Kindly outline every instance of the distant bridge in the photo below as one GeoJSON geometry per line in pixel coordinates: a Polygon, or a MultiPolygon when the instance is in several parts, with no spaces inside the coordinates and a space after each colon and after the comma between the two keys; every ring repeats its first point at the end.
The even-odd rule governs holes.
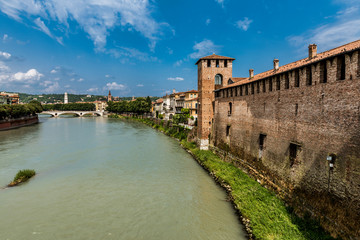
{"type": "Polygon", "coordinates": [[[61,115],[67,114],[71,114],[75,115],[79,117],[81,117],[85,115],[92,115],[103,116],[104,114],[104,112],[96,111],[44,111],[39,114],[50,115],[53,117],[59,117],[61,115]]]}

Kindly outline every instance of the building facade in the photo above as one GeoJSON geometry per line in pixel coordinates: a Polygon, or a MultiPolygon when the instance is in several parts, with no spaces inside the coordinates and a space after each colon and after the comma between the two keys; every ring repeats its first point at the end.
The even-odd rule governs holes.
{"type": "Polygon", "coordinates": [[[216,62],[229,58],[213,55],[198,60],[199,114],[198,131],[199,145],[204,148],[208,144],[227,152],[241,160],[237,164],[278,192],[290,204],[299,212],[308,212],[320,219],[321,224],[332,233],[350,239],[360,236],[359,224],[360,220],[360,74],[360,40],[317,54],[317,47],[313,44],[308,47],[309,54],[307,58],[283,66],[279,66],[279,60],[275,59],[271,70],[255,75],[254,70],[250,69],[248,78],[231,78],[233,68],[217,67],[216,62]],[[232,80],[218,88],[215,84],[217,74],[222,74],[224,80],[232,80]]]}

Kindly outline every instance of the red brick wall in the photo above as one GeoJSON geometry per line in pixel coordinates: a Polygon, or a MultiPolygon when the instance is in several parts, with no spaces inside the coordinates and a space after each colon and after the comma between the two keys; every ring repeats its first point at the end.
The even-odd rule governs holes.
{"type": "Polygon", "coordinates": [[[262,84],[260,84],[260,93],[257,93],[256,82],[254,95],[249,88],[249,95],[240,96],[234,97],[217,97],[215,103],[214,124],[212,134],[213,144],[244,160],[256,170],[256,177],[263,178],[274,183],[284,193],[284,197],[300,212],[306,210],[321,218],[322,225],[335,234],[339,234],[346,238],[350,236],[360,236],[360,229],[357,225],[360,221],[360,101],[359,56],[357,52],[345,56],[346,68],[346,80],[336,80],[337,72],[337,58],[327,61],[328,83],[320,83],[320,64],[312,64],[312,86],[306,86],[306,68],[300,70],[300,88],[294,88],[294,74],[290,74],[290,89],[285,89],[285,77],[281,75],[280,90],[276,90],[276,81],[273,77],[273,91],[269,92],[267,82],[265,94],[262,90],[262,84]],[[329,182],[329,162],[325,159],[330,152],[336,154],[337,158],[334,168],[330,173],[329,182]],[[299,146],[297,158],[292,165],[289,157],[291,143],[299,146]],[[260,134],[266,135],[262,158],[259,160],[259,139],[260,134]],[[228,116],[229,102],[232,102],[232,115],[228,116]],[[230,125],[229,135],[226,137],[226,129],[230,125]]]}

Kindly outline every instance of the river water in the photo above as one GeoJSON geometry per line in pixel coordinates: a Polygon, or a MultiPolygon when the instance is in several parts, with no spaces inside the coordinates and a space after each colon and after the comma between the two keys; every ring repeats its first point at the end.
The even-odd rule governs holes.
{"type": "Polygon", "coordinates": [[[176,141],[140,123],[114,119],[99,118],[40,118],[39,124],[7,131],[0,132],[0,186],[6,186],[13,178],[18,170],[28,168],[37,170],[37,175],[28,182],[17,187],[0,190],[0,239],[18,240],[23,239],[123,239],[127,240],[154,239],[246,239],[243,229],[230,203],[226,201],[226,194],[176,141]]]}

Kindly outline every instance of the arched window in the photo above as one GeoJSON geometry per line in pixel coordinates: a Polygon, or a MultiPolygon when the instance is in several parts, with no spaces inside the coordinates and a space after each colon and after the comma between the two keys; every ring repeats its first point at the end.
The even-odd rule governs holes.
{"type": "Polygon", "coordinates": [[[215,77],[215,85],[222,85],[222,76],[219,74],[218,73],[215,77]]]}

